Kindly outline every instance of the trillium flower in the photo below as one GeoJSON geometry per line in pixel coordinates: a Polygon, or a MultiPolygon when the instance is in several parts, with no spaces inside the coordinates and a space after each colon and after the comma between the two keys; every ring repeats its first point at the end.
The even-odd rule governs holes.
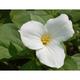
{"type": "Polygon", "coordinates": [[[21,39],[24,45],[29,48],[35,50],[36,50],[36,55],[39,60],[41,63],[46,65],[50,67],[61,68],[59,67],[63,66],[65,57],[65,53],[64,48],[61,44],[63,42],[67,40],[71,37],[73,36],[74,32],[72,25],[71,19],[70,21],[68,17],[66,14],[62,14],[56,18],[48,20],[46,24],[44,25],[41,23],[37,21],[35,21],[33,20],[26,23],[22,25],[21,29],[19,30],[21,37],[21,39]]]}

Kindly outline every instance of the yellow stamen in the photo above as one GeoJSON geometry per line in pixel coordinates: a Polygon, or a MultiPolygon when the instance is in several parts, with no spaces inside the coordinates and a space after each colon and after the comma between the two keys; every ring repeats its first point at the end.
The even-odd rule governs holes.
{"type": "Polygon", "coordinates": [[[43,36],[42,34],[41,40],[44,45],[47,45],[49,43],[51,38],[50,35],[46,34],[44,34],[43,36]]]}

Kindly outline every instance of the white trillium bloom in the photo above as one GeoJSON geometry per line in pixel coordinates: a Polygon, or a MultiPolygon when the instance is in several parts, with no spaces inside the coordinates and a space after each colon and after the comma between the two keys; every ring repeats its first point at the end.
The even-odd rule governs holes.
{"type": "Polygon", "coordinates": [[[60,43],[67,40],[71,37],[73,36],[74,32],[72,25],[71,19],[70,21],[68,17],[66,14],[62,14],[56,18],[48,20],[46,24],[44,25],[41,23],[37,21],[30,21],[22,25],[21,29],[19,30],[21,37],[21,39],[24,45],[29,48],[35,50],[36,50],[36,54],[37,58],[41,61],[40,62],[50,67],[61,68],[59,67],[63,66],[65,57],[65,52],[63,47],[60,43]]]}

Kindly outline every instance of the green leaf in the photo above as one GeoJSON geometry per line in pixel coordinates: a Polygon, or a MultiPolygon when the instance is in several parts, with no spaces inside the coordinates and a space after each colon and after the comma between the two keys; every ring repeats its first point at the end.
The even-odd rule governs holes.
{"type": "Polygon", "coordinates": [[[9,14],[10,10],[0,10],[0,23],[6,23],[11,22],[9,14]]]}
{"type": "Polygon", "coordinates": [[[11,43],[9,42],[14,43],[19,46],[19,48],[17,47],[19,50],[23,50],[22,49],[23,46],[21,41],[20,38],[18,31],[15,26],[14,24],[10,23],[6,24],[5,24],[0,27],[0,45],[8,48],[10,44],[11,43]]]}
{"type": "Polygon", "coordinates": [[[20,68],[23,70],[37,70],[41,69],[40,64],[39,66],[35,60],[32,61],[30,61],[25,64],[20,68]]]}
{"type": "Polygon", "coordinates": [[[78,70],[80,70],[80,54],[76,54],[73,56],[72,57],[77,64],[78,66],[78,70]]]}
{"type": "Polygon", "coordinates": [[[4,47],[0,46],[0,59],[7,58],[11,58],[11,54],[10,56],[8,49],[4,47]]]}
{"type": "Polygon", "coordinates": [[[29,11],[21,10],[15,10],[11,11],[10,15],[13,23],[17,25],[18,29],[19,27],[20,29],[21,25],[30,20],[30,16],[28,12],[29,11]]]}
{"type": "Polygon", "coordinates": [[[9,52],[12,56],[16,56],[18,52],[15,46],[11,43],[10,44],[10,45],[8,49],[9,49],[9,52]]]}
{"type": "Polygon", "coordinates": [[[53,18],[53,16],[47,13],[48,12],[43,10],[37,11],[39,10],[35,11],[29,11],[31,17],[31,21],[32,20],[38,21],[42,23],[47,23],[45,22],[51,18],[53,18]]]}
{"type": "Polygon", "coordinates": [[[46,22],[40,17],[41,16],[30,14],[32,15],[30,15],[32,20],[38,21],[44,23],[46,22]]]}
{"type": "Polygon", "coordinates": [[[76,70],[77,68],[77,63],[69,56],[67,56],[65,60],[64,67],[63,65],[62,69],[67,70],[76,70]]]}
{"type": "Polygon", "coordinates": [[[4,23],[0,23],[0,28],[3,24],[4,23]]]}
{"type": "Polygon", "coordinates": [[[35,51],[27,48],[25,48],[17,54],[20,56],[23,56],[27,58],[28,59],[32,59],[34,57],[35,51]]]}

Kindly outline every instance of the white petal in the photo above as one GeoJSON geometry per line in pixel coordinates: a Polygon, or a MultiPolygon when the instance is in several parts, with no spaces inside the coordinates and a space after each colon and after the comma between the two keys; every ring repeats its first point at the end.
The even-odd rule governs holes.
{"type": "Polygon", "coordinates": [[[36,51],[36,54],[41,63],[42,63],[50,67],[58,68],[62,67],[64,63],[65,55],[64,50],[62,46],[58,44],[58,45],[57,45],[54,44],[50,45],[46,47],[45,47],[42,49],[36,51]]]}
{"type": "Polygon", "coordinates": [[[65,14],[60,15],[59,17],[52,19],[48,20],[47,24],[45,25],[47,28],[49,32],[53,37],[54,38],[60,41],[65,41],[71,37],[73,36],[74,32],[73,28],[72,23],[68,18],[69,17],[65,14]]]}
{"type": "Polygon", "coordinates": [[[21,37],[21,39],[24,45],[29,48],[32,49],[36,50],[41,48],[44,47],[44,46],[41,41],[40,39],[41,35],[45,33],[45,30],[43,24],[39,23],[41,22],[34,21],[30,21],[22,25],[21,29],[19,30],[21,37]]]}

